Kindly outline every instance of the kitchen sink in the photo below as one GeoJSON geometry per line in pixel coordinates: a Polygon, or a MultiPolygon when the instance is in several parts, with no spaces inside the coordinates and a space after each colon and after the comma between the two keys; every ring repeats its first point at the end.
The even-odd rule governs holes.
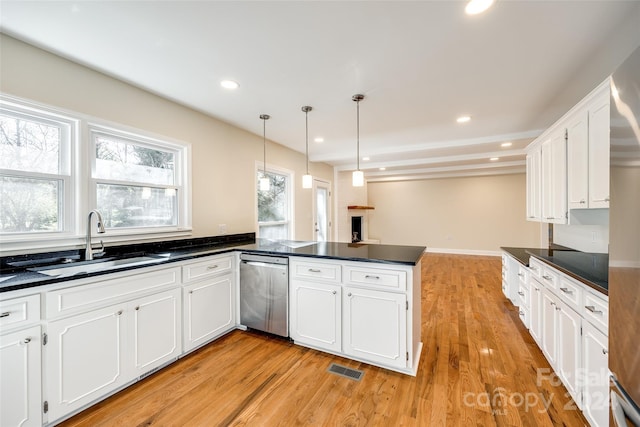
{"type": "Polygon", "coordinates": [[[83,264],[59,265],[36,268],[30,268],[27,270],[53,277],[66,277],[94,272],[98,272],[111,270],[133,266],[137,266],[156,263],[164,261],[164,258],[140,256],[141,257],[135,257],[123,259],[104,261],[96,261],[83,264]]]}

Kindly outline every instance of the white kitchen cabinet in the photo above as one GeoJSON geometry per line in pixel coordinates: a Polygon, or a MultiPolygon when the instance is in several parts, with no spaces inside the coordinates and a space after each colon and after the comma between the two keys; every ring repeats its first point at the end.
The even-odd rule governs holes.
{"type": "Polygon", "coordinates": [[[600,88],[600,92],[589,109],[589,185],[589,208],[609,208],[610,144],[610,87],[608,79],[600,88]]]}
{"type": "Polygon", "coordinates": [[[570,209],[601,208],[609,208],[609,177],[610,119],[609,115],[610,103],[610,86],[608,78],[573,109],[568,120],[567,156],[568,188],[568,204],[570,209]]]}
{"type": "Polygon", "coordinates": [[[518,294],[519,284],[519,262],[504,251],[502,254],[502,289],[504,294],[514,305],[519,306],[518,294]]]}
{"type": "Polygon", "coordinates": [[[306,280],[295,280],[291,281],[290,294],[290,336],[297,343],[334,352],[342,352],[342,286],[333,284],[314,282],[306,280]]]}
{"type": "Polygon", "coordinates": [[[580,409],[582,409],[580,400],[581,360],[582,355],[581,344],[581,316],[575,311],[562,301],[559,300],[556,305],[557,325],[557,364],[554,368],[570,394],[580,409]]]}
{"type": "Polygon", "coordinates": [[[41,328],[39,325],[0,335],[0,381],[0,426],[20,426],[29,427],[42,425],[41,372],[41,328]]]}
{"type": "Polygon", "coordinates": [[[561,224],[567,224],[567,196],[566,129],[562,126],[557,126],[544,140],[541,146],[541,156],[542,210],[542,221],[550,223],[561,224]]]}
{"type": "Polygon", "coordinates": [[[592,426],[597,427],[605,427],[609,425],[609,389],[608,360],[608,340],[607,336],[594,327],[588,322],[583,322],[582,345],[583,375],[582,373],[583,386],[582,407],[584,415],[592,426]]]}
{"type": "Polygon", "coordinates": [[[210,278],[184,286],[183,291],[184,335],[184,350],[189,351],[235,328],[235,288],[232,274],[227,274],[219,277],[210,278]]]}
{"type": "Polygon", "coordinates": [[[48,323],[46,332],[49,342],[45,345],[46,385],[45,399],[49,408],[48,416],[50,421],[54,421],[102,397],[160,366],[178,357],[181,352],[180,309],[180,290],[176,288],[155,294],[112,305],[48,323]]]}
{"type": "Polygon", "coordinates": [[[526,158],[526,202],[527,220],[534,221],[541,221],[541,217],[542,213],[541,208],[541,149],[538,147],[528,152],[526,158]]]}
{"type": "Polygon", "coordinates": [[[406,368],[409,357],[406,346],[407,314],[408,307],[405,294],[393,293],[345,286],[343,302],[343,321],[344,353],[378,363],[399,368],[406,368]]]}
{"type": "Polygon", "coordinates": [[[542,346],[542,341],[543,315],[544,315],[543,308],[543,285],[536,279],[532,279],[530,283],[531,285],[531,291],[530,320],[530,333],[540,348],[542,346]]]}
{"type": "Polygon", "coordinates": [[[557,298],[548,288],[542,288],[542,335],[541,339],[542,345],[541,349],[552,367],[557,367],[557,343],[558,317],[556,313],[556,309],[558,302],[557,298]]]}

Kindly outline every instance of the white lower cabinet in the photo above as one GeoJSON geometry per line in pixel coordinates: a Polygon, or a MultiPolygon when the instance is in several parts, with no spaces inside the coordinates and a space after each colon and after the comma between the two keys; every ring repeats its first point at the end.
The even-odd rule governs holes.
{"type": "Polygon", "coordinates": [[[543,325],[542,321],[543,315],[543,290],[544,288],[536,278],[532,278],[530,283],[531,287],[530,317],[530,322],[529,320],[530,327],[529,331],[539,347],[542,347],[542,329],[543,325]]]}
{"type": "Polygon", "coordinates": [[[181,353],[180,306],[180,289],[173,289],[164,292],[117,304],[48,323],[47,330],[48,342],[45,347],[46,385],[45,399],[48,403],[48,416],[50,421],[54,421],[102,397],[144,374],[178,357],[181,353]]]}
{"type": "Polygon", "coordinates": [[[345,287],[343,302],[343,323],[344,353],[378,363],[399,368],[405,368],[409,357],[406,346],[407,304],[406,295],[351,287],[345,287]]]}
{"type": "Polygon", "coordinates": [[[0,381],[0,426],[18,426],[29,427],[42,425],[41,374],[41,326],[34,326],[26,329],[0,335],[0,381]]]}
{"type": "Polygon", "coordinates": [[[190,351],[236,327],[234,312],[235,292],[233,277],[230,273],[222,276],[206,279],[183,287],[184,339],[184,351],[190,351]]]}
{"type": "Polygon", "coordinates": [[[583,370],[581,378],[583,385],[583,390],[582,409],[585,416],[591,425],[595,427],[605,427],[609,425],[609,381],[608,368],[608,337],[588,322],[584,322],[583,326],[582,343],[582,352],[583,370]]]}
{"type": "Polygon", "coordinates": [[[299,280],[291,280],[290,307],[290,335],[295,342],[316,348],[336,352],[342,352],[341,316],[342,312],[342,289],[340,285],[299,280]]]}
{"type": "Polygon", "coordinates": [[[546,288],[543,288],[542,293],[542,326],[541,349],[552,367],[557,366],[557,343],[558,317],[556,313],[556,309],[558,302],[557,298],[551,291],[546,288]]]}
{"type": "Polygon", "coordinates": [[[580,395],[581,355],[581,317],[572,309],[563,302],[559,301],[556,308],[557,316],[557,360],[555,369],[560,378],[570,394],[580,409],[582,409],[580,395]]]}

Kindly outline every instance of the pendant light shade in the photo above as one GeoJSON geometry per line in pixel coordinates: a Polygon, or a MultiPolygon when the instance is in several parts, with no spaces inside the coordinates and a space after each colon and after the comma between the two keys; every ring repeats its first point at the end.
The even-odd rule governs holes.
{"type": "Polygon", "coordinates": [[[364,173],[360,170],[359,165],[360,156],[359,151],[359,103],[364,99],[364,95],[360,94],[355,94],[357,95],[353,95],[352,100],[356,102],[357,108],[357,170],[354,171],[352,177],[352,185],[355,187],[362,187],[364,184],[364,173]]]}
{"type": "Polygon", "coordinates": [[[268,191],[270,188],[270,182],[266,172],[266,120],[270,119],[270,116],[266,114],[263,114],[259,116],[263,121],[263,177],[259,181],[259,191],[268,191]]]}
{"type": "Polygon", "coordinates": [[[308,137],[308,112],[313,110],[311,106],[303,106],[302,110],[305,114],[305,129],[306,133],[305,137],[306,145],[306,174],[302,178],[302,186],[304,189],[308,189],[312,188],[313,184],[313,177],[309,174],[309,170],[308,137]]]}

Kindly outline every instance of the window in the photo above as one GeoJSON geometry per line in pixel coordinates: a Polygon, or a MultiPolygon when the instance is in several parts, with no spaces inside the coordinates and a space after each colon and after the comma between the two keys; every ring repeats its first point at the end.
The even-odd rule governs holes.
{"type": "Polygon", "coordinates": [[[117,229],[178,227],[181,222],[181,201],[183,197],[182,172],[184,168],[181,161],[183,148],[166,142],[96,126],[91,126],[92,152],[92,195],[95,199],[95,207],[101,212],[106,228],[117,229]]]}
{"type": "Polygon", "coordinates": [[[258,221],[258,236],[261,238],[274,239],[272,240],[288,239],[291,234],[291,196],[290,192],[291,174],[287,173],[267,171],[265,175],[269,178],[270,184],[270,188],[266,191],[259,190],[258,180],[265,176],[263,171],[258,171],[256,177],[258,221]]]}
{"type": "Polygon", "coordinates": [[[76,123],[70,119],[43,111],[38,111],[3,101],[0,104],[0,201],[0,234],[17,236],[32,235],[39,233],[60,233],[70,231],[71,225],[71,208],[73,204],[71,152],[76,123]]]}

